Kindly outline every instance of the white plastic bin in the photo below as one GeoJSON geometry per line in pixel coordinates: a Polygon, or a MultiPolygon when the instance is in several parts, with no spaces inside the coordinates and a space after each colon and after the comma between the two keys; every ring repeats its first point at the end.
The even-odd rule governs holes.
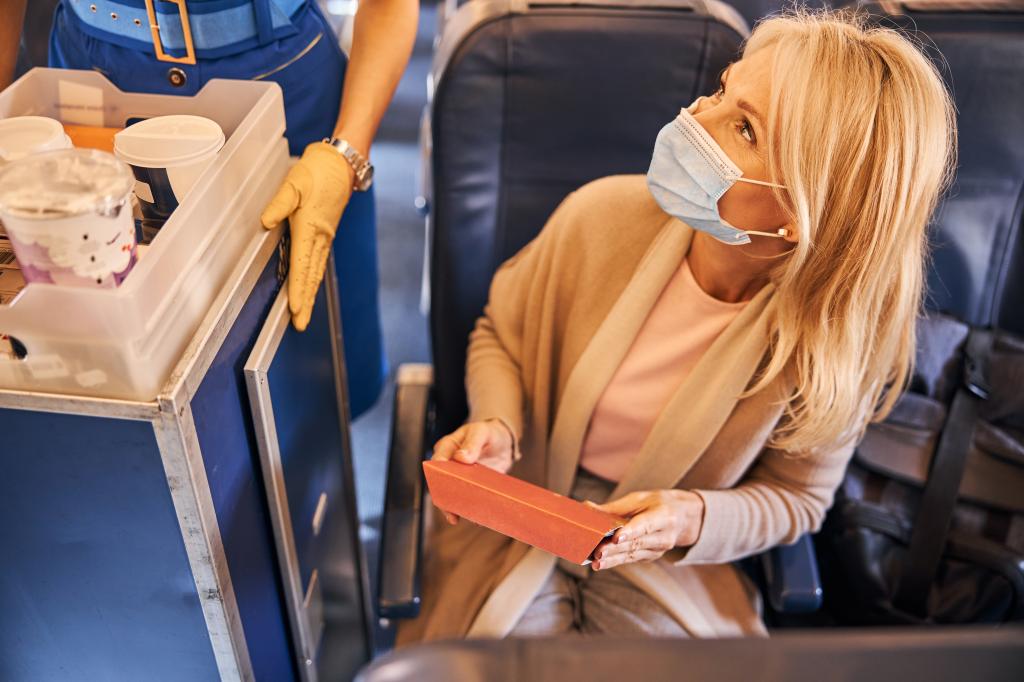
{"type": "Polygon", "coordinates": [[[202,174],[120,288],[106,290],[31,284],[9,305],[0,306],[0,331],[21,340],[28,352],[24,360],[0,358],[0,388],[148,401],[154,399],[247,245],[261,234],[259,214],[285,175],[289,162],[282,94],[276,83],[212,80],[194,97],[123,93],[97,72],[34,68],[0,95],[0,118],[27,115],[49,116],[68,123],[121,128],[131,119],[173,114],[195,114],[216,120],[228,139],[213,164],[202,174]]]}

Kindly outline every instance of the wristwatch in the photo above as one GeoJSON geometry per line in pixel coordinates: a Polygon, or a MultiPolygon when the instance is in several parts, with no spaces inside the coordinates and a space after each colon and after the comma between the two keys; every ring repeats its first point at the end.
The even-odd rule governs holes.
{"type": "Polygon", "coordinates": [[[357,191],[366,191],[371,187],[374,173],[374,169],[371,163],[358,151],[344,139],[334,138],[324,138],[323,142],[333,147],[343,156],[353,169],[355,174],[355,181],[353,189],[357,191]]]}

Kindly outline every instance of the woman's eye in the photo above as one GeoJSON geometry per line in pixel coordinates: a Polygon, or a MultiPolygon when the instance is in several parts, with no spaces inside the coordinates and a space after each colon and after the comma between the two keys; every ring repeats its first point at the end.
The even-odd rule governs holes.
{"type": "Polygon", "coordinates": [[[748,121],[743,121],[740,127],[740,133],[749,143],[754,144],[754,139],[753,130],[751,126],[748,121]]]}
{"type": "Polygon", "coordinates": [[[721,86],[713,93],[712,98],[715,99],[720,99],[724,96],[725,92],[724,86],[721,86]]]}

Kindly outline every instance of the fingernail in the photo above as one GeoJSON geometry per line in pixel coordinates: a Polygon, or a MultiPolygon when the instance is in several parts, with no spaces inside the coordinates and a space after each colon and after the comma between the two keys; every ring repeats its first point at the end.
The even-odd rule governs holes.
{"type": "Polygon", "coordinates": [[[629,539],[627,534],[621,534],[615,539],[616,544],[620,544],[625,542],[629,539]]]}
{"type": "Polygon", "coordinates": [[[601,569],[599,568],[601,568],[599,561],[594,561],[591,565],[592,569],[596,571],[601,569]]]}

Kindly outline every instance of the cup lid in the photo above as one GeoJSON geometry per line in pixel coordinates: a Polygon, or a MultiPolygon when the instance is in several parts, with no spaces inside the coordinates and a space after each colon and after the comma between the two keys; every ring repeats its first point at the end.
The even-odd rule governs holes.
{"type": "Polygon", "coordinates": [[[90,149],[66,149],[27,156],[0,168],[0,212],[23,218],[36,219],[53,219],[93,213],[107,213],[122,205],[130,196],[134,185],[134,177],[129,167],[108,153],[90,149]]]}
{"type": "Polygon", "coordinates": [[[61,123],[55,119],[39,116],[22,116],[0,120],[0,159],[6,162],[11,162],[34,153],[67,148],[71,146],[70,142],[61,123]]]}
{"type": "Polygon", "coordinates": [[[114,136],[114,151],[117,156],[130,164],[142,167],[161,168],[189,163],[219,150],[224,144],[225,138],[222,128],[214,121],[204,117],[189,115],[171,115],[150,118],[128,127],[114,136]]]}

